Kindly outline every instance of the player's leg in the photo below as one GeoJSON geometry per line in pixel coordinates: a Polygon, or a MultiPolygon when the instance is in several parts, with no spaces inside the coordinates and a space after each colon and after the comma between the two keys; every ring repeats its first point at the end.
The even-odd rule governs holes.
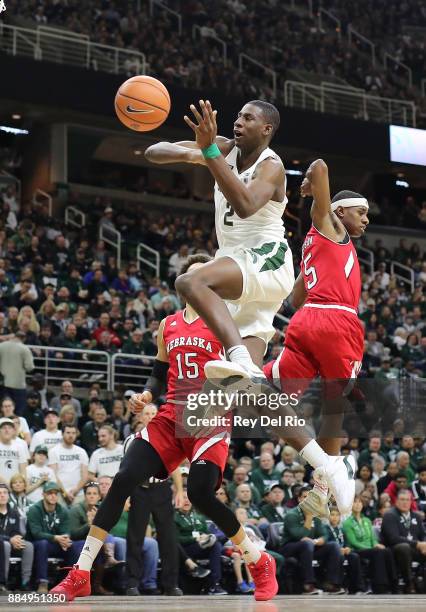
{"type": "Polygon", "coordinates": [[[130,445],[128,450],[121,463],[119,472],[115,476],[108,492],[97,512],[84,544],[82,551],[75,567],[51,592],[65,595],[66,599],[70,601],[76,597],[90,595],[90,571],[108,533],[120,518],[125,502],[137,485],[151,477],[162,474],[166,475],[167,471],[160,456],[152,446],[144,440],[136,438],[130,445]]]}
{"type": "Polygon", "coordinates": [[[231,358],[252,368],[252,360],[248,351],[244,348],[243,340],[224,300],[237,300],[241,297],[243,290],[243,275],[240,267],[231,257],[220,257],[180,276],[176,279],[175,286],[177,291],[185,301],[191,305],[221,342],[231,358]]]}
{"type": "MultiPolygon", "coordinates": [[[[207,459],[202,459],[201,461],[192,463],[189,473],[187,487],[188,497],[195,507],[206,516],[212,520],[239,549],[244,559],[248,564],[256,585],[255,596],[256,600],[268,600],[275,596],[278,591],[278,585],[276,579],[276,568],[274,559],[267,553],[261,553],[251,541],[231,510],[217,499],[215,492],[217,485],[221,480],[221,470],[218,465],[207,459]]],[[[200,456],[207,457],[207,453],[200,456]]]]}

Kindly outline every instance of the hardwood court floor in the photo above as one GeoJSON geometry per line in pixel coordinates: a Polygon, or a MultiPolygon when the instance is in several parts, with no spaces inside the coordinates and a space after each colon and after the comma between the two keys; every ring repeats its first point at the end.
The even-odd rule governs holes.
{"type": "Polygon", "coordinates": [[[0,597],[0,612],[12,612],[15,608],[16,612],[28,612],[36,610],[40,612],[62,612],[66,609],[71,612],[201,612],[301,612],[305,609],[310,612],[390,612],[394,611],[415,612],[426,612],[426,596],[372,596],[358,597],[321,595],[323,596],[279,596],[269,602],[257,602],[250,596],[214,596],[152,597],[93,597],[83,598],[68,604],[39,604],[10,603],[7,597],[0,597]]]}

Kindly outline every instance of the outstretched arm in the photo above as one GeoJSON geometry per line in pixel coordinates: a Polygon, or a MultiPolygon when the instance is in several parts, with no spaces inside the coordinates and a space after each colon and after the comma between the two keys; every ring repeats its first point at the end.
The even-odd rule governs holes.
{"type": "Polygon", "coordinates": [[[307,171],[301,187],[301,194],[303,197],[312,196],[313,200],[311,211],[312,222],[316,229],[332,240],[338,240],[340,237],[338,230],[339,222],[337,218],[331,210],[331,199],[330,192],[328,168],[326,164],[322,159],[318,159],[311,164],[307,171]]]}
{"type": "MultiPolygon", "coordinates": [[[[257,168],[255,178],[251,181],[249,186],[244,185],[231,170],[221,154],[213,158],[206,159],[206,164],[216,181],[221,191],[236,214],[243,219],[251,216],[264,206],[269,200],[274,199],[274,195],[284,183],[284,167],[281,161],[272,158],[264,160],[257,168]]],[[[185,121],[194,131],[196,135],[196,142],[200,149],[205,149],[215,142],[217,130],[216,119],[217,111],[213,111],[210,102],[200,101],[201,114],[194,105],[190,107],[198,124],[196,124],[185,115],[185,121]]]]}
{"type": "MultiPolygon", "coordinates": [[[[153,163],[159,164],[176,163],[180,162],[204,165],[207,164],[198,145],[195,141],[181,141],[176,143],[164,142],[160,142],[150,146],[146,149],[145,154],[146,159],[153,163]]],[[[221,136],[216,136],[215,141],[222,153],[226,156],[234,145],[234,141],[221,136]]]]}

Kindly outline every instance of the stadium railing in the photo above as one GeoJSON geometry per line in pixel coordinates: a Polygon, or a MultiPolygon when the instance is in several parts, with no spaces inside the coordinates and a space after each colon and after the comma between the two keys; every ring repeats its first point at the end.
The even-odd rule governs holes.
{"type": "Polygon", "coordinates": [[[65,224],[70,225],[76,227],[80,229],[86,226],[86,215],[82,211],[75,207],[71,206],[67,206],[65,210],[65,224]]]}
{"type": "Polygon", "coordinates": [[[272,80],[272,95],[275,100],[277,96],[277,73],[271,68],[267,66],[256,60],[244,53],[239,53],[238,68],[239,72],[244,72],[244,62],[247,62],[259,68],[266,74],[270,76],[272,80]]]}
{"type": "Polygon", "coordinates": [[[77,386],[89,384],[95,382],[99,383],[102,389],[107,391],[111,390],[111,355],[105,351],[89,350],[49,346],[28,345],[33,354],[35,368],[29,379],[35,373],[41,373],[44,377],[46,386],[60,386],[62,381],[67,379],[77,386]]]}
{"type": "Polygon", "coordinates": [[[197,39],[197,35],[202,38],[208,38],[214,41],[220,45],[222,52],[222,56],[224,67],[227,63],[227,57],[228,53],[227,48],[227,44],[224,40],[217,36],[215,32],[210,33],[207,28],[203,28],[195,24],[194,23],[192,30],[192,37],[195,42],[197,39]]]}
{"type": "Polygon", "coordinates": [[[140,242],[137,246],[136,258],[137,262],[137,267],[140,272],[142,263],[147,266],[153,270],[156,277],[160,277],[160,253],[156,250],[149,246],[144,243],[140,242]]]}
{"type": "Polygon", "coordinates": [[[101,224],[99,228],[99,239],[104,241],[104,242],[115,249],[116,255],[116,259],[118,268],[122,267],[121,266],[122,254],[122,239],[121,232],[115,229],[114,227],[102,224],[101,224]]]}
{"type": "Polygon", "coordinates": [[[324,82],[320,85],[313,85],[289,80],[284,83],[284,100],[286,106],[301,108],[318,112],[349,116],[353,118],[402,125],[412,127],[416,127],[416,107],[415,102],[375,96],[358,89],[324,82]]]}
{"type": "Polygon", "coordinates": [[[415,279],[414,270],[410,267],[400,263],[396,261],[391,261],[390,273],[394,276],[401,282],[409,286],[411,293],[414,293],[415,287],[415,279]]]}
{"type": "Polygon", "coordinates": [[[361,263],[368,267],[368,273],[372,276],[374,273],[375,265],[375,261],[374,252],[368,248],[362,247],[357,247],[358,258],[361,263]]]}
{"type": "Polygon", "coordinates": [[[115,389],[117,385],[123,385],[128,389],[139,391],[143,390],[146,381],[151,372],[154,363],[155,357],[145,355],[121,353],[117,353],[111,356],[111,372],[110,376],[111,386],[111,390],[115,389]]]}
{"type": "Polygon", "coordinates": [[[146,59],[144,54],[139,51],[110,46],[91,42],[87,36],[80,35],[64,30],[40,26],[36,29],[24,28],[10,25],[0,22],[0,49],[9,54],[30,57],[39,61],[43,60],[55,63],[79,66],[85,68],[116,74],[146,74],[146,59]]]}

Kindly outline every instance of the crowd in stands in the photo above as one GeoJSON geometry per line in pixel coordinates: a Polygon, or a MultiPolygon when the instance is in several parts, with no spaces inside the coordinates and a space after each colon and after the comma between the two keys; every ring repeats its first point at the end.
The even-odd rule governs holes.
{"type": "MultiPolygon", "coordinates": [[[[217,492],[218,498],[231,507],[252,538],[275,557],[280,585],[285,592],[317,594],[322,590],[332,593],[372,593],[422,592],[421,573],[411,567],[415,560],[421,569],[426,561],[426,534],[424,528],[426,505],[426,439],[395,431],[382,435],[372,430],[368,439],[343,437],[343,453],[355,455],[359,466],[356,481],[356,495],[351,516],[342,520],[336,508],[332,508],[329,520],[319,520],[297,506],[310,489],[311,471],[293,448],[278,439],[236,439],[231,442],[223,483],[217,492]]],[[[13,401],[5,396],[0,407],[0,593],[14,587],[23,590],[37,589],[41,593],[47,592],[48,583],[58,579],[49,560],[52,556],[68,566],[76,562],[100,501],[106,494],[123,456],[123,442],[129,433],[139,431],[157,411],[151,404],[139,415],[130,415],[128,401],[132,392],[99,399],[96,383],[79,400],[70,381],[64,380],[56,395],[41,384],[29,393],[25,408],[19,416],[13,401]],[[22,561],[12,571],[9,561],[19,557],[22,561]],[[66,415],[67,410],[74,417],[71,421],[66,415]]],[[[218,528],[193,508],[185,493],[182,507],[175,511],[175,524],[181,556],[181,578],[184,584],[193,583],[204,584],[206,594],[253,593],[252,578],[235,547],[218,528]]],[[[93,588],[96,594],[124,593],[126,589],[126,541],[129,507],[128,501],[119,521],[108,537],[95,566],[93,588]]],[[[150,525],[144,545],[142,578],[135,593],[158,594],[158,548],[156,526],[150,525]]],[[[185,483],[188,465],[182,464],[181,469],[185,483]]]]}
{"type": "MultiPolygon", "coordinates": [[[[404,79],[395,79],[392,72],[377,71],[372,64],[371,58],[326,23],[320,30],[315,10],[312,17],[303,11],[291,10],[291,4],[268,0],[221,0],[212,4],[202,0],[183,2],[170,0],[165,4],[182,15],[182,34],[178,33],[177,16],[156,7],[152,17],[149,12],[149,3],[144,1],[137,10],[126,2],[95,0],[82,6],[80,0],[62,1],[41,0],[35,3],[10,0],[8,14],[32,20],[41,25],[60,26],[90,37],[94,42],[143,51],[147,58],[150,73],[165,81],[199,89],[220,90],[225,94],[248,98],[258,97],[275,101],[270,79],[266,73],[249,63],[241,73],[238,69],[239,54],[245,53],[255,60],[276,71],[279,77],[276,99],[282,101],[283,83],[290,78],[292,69],[323,75],[325,80],[331,77],[341,77],[350,84],[385,97],[415,100],[419,107],[420,114],[426,113],[425,103],[418,88],[409,88],[404,79]],[[222,46],[211,37],[217,36],[227,44],[227,61],[225,66],[222,46]],[[194,45],[193,26],[198,26],[198,38],[202,40],[194,45]]],[[[379,8],[372,8],[373,3],[368,0],[362,3],[332,3],[331,9],[341,16],[345,27],[353,21],[361,33],[383,41],[382,47],[413,66],[416,77],[424,72],[424,46],[413,37],[404,35],[401,28],[413,4],[417,10],[413,14],[425,19],[419,0],[414,0],[399,7],[397,2],[392,2],[392,8],[388,11],[388,3],[381,2],[379,8]],[[388,22],[399,34],[393,38],[387,29],[388,22]]],[[[136,70],[131,59],[128,68],[136,70]]],[[[420,78],[415,79],[419,87],[420,78]]]]}

